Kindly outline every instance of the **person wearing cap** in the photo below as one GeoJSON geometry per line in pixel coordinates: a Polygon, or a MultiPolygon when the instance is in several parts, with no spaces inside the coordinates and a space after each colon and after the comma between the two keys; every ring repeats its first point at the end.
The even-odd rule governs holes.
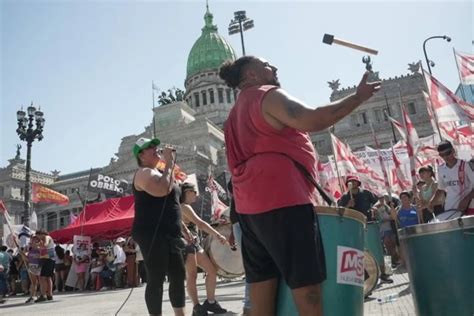
{"type": "Polygon", "coordinates": [[[348,191],[338,200],[338,205],[359,211],[367,217],[367,222],[370,222],[374,220],[373,213],[371,209],[378,200],[377,196],[372,192],[368,190],[361,188],[361,182],[358,176],[353,175],[349,175],[346,179],[346,186],[348,187],[348,191]]]}
{"type": "Polygon", "coordinates": [[[113,254],[115,258],[113,262],[114,277],[114,281],[115,287],[119,288],[123,287],[123,271],[126,265],[126,255],[124,250],[123,247],[125,245],[126,239],[122,237],[118,237],[115,241],[115,245],[113,247],[113,254]]]}
{"type": "Polygon", "coordinates": [[[316,153],[308,133],[326,129],[348,115],[380,89],[380,82],[367,83],[369,72],[365,73],[355,93],[326,106],[312,108],[280,88],[276,67],[262,58],[251,56],[244,56],[234,61],[227,61],[220,67],[219,75],[229,87],[240,89],[237,100],[229,115],[224,128],[227,158],[234,188],[234,194],[242,230],[243,256],[246,278],[250,284],[251,313],[258,316],[275,315],[275,292],[281,276],[291,290],[299,315],[318,315],[322,314],[321,301],[321,284],[326,278],[325,258],[317,218],[314,210],[315,200],[316,153]]]}
{"type": "Polygon", "coordinates": [[[438,167],[438,172],[439,176],[438,181],[438,187],[435,193],[429,202],[429,206],[432,210],[437,204],[435,203],[446,193],[444,208],[445,211],[456,210],[461,212],[465,215],[474,215],[474,162],[456,158],[456,151],[452,144],[448,141],[441,141],[437,147],[438,153],[445,163],[438,167]]]}
{"type": "Polygon", "coordinates": [[[199,229],[216,238],[224,245],[228,243],[226,237],[221,234],[196,214],[191,205],[192,203],[196,202],[197,192],[195,185],[191,183],[186,182],[181,185],[181,196],[180,198],[183,221],[187,229],[192,236],[192,240],[188,244],[185,249],[186,257],[185,262],[187,275],[186,282],[187,291],[193,303],[193,316],[207,315],[207,311],[216,314],[222,314],[228,311],[221,307],[219,303],[215,298],[217,272],[215,267],[201,245],[198,233],[199,229]],[[196,284],[198,270],[197,269],[199,265],[206,273],[206,299],[202,305],[199,303],[198,292],[196,284]]]}
{"type": "Polygon", "coordinates": [[[160,143],[159,139],[138,138],[132,150],[139,167],[134,177],[132,187],[135,200],[135,214],[132,229],[132,236],[139,246],[143,255],[147,278],[147,283],[145,293],[145,300],[149,314],[156,315],[162,315],[163,283],[167,274],[170,285],[168,290],[170,301],[176,316],[184,316],[185,298],[185,268],[182,250],[178,246],[182,237],[181,226],[180,190],[175,182],[172,171],[175,160],[172,147],[165,146],[162,151],[158,151],[157,147],[160,143]],[[161,172],[156,167],[162,158],[166,164],[161,172]]]}
{"type": "Polygon", "coordinates": [[[434,206],[430,209],[430,203],[431,199],[437,191],[438,185],[435,179],[435,174],[432,166],[429,165],[419,168],[418,173],[423,182],[423,184],[418,190],[419,193],[416,201],[417,205],[417,209],[422,210],[421,218],[423,223],[427,223],[433,219],[433,217],[438,215],[444,212],[443,204],[444,200],[444,196],[433,202],[434,206]]]}

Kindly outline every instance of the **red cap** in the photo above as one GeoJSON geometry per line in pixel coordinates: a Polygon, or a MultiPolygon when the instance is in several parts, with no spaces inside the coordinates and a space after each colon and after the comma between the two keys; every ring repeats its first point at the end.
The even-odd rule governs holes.
{"type": "Polygon", "coordinates": [[[345,184],[347,185],[349,181],[356,181],[360,184],[358,185],[361,185],[361,182],[358,176],[354,175],[351,175],[347,176],[345,184]]]}

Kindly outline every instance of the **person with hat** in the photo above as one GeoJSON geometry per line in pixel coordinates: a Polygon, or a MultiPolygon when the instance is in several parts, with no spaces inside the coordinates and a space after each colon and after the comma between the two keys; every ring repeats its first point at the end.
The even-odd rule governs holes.
{"type": "Polygon", "coordinates": [[[439,166],[438,171],[439,176],[438,183],[438,187],[435,193],[429,202],[429,206],[432,210],[437,204],[437,201],[446,193],[444,209],[446,211],[456,210],[461,212],[465,215],[474,215],[474,162],[456,158],[456,151],[451,142],[445,140],[438,144],[437,149],[439,156],[443,159],[445,163],[439,166]]]}
{"type": "Polygon", "coordinates": [[[115,245],[113,247],[113,254],[115,258],[113,262],[114,280],[115,287],[119,288],[123,287],[123,271],[126,265],[126,256],[125,252],[123,248],[125,244],[126,240],[126,239],[122,237],[118,237],[115,241],[115,245]]]}
{"type": "Polygon", "coordinates": [[[338,205],[356,210],[364,214],[367,218],[367,222],[370,222],[374,220],[373,213],[371,209],[378,200],[377,196],[372,192],[368,190],[361,188],[361,182],[358,176],[354,175],[348,175],[345,183],[349,190],[338,200],[338,205]]]}
{"type": "Polygon", "coordinates": [[[318,315],[322,314],[321,284],[326,278],[325,258],[320,231],[317,221],[317,215],[314,211],[315,200],[316,153],[308,133],[326,129],[348,115],[380,89],[380,82],[367,83],[369,72],[365,73],[355,93],[326,106],[312,108],[292,96],[280,87],[276,67],[264,59],[253,56],[244,56],[234,61],[227,61],[220,67],[219,75],[229,87],[241,90],[224,126],[227,159],[232,177],[236,205],[242,230],[243,258],[247,280],[250,284],[251,314],[261,316],[274,315],[277,285],[280,278],[284,279],[291,290],[299,315],[318,315]]]}
{"type": "Polygon", "coordinates": [[[163,283],[167,274],[170,283],[169,290],[169,297],[176,316],[184,316],[185,298],[185,270],[183,254],[180,241],[182,240],[181,224],[180,191],[173,177],[173,170],[175,162],[175,155],[171,147],[165,146],[162,151],[157,150],[160,143],[160,139],[139,138],[133,147],[133,154],[139,167],[133,179],[133,192],[135,199],[135,214],[132,229],[132,236],[139,246],[143,255],[147,278],[147,283],[145,293],[145,300],[149,314],[156,315],[162,315],[163,283]],[[165,163],[164,169],[160,171],[156,167],[162,158],[165,163]]]}

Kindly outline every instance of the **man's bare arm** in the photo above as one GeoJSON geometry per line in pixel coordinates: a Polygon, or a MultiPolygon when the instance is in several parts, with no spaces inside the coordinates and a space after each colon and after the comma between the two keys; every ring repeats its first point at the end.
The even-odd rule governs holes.
{"type": "Polygon", "coordinates": [[[342,99],[325,106],[314,109],[310,108],[302,102],[291,96],[281,89],[271,90],[265,97],[262,105],[262,109],[264,117],[269,124],[278,129],[282,129],[285,127],[290,127],[307,132],[323,130],[333,125],[349,114],[366,100],[370,98],[380,87],[380,82],[370,83],[366,83],[368,73],[365,73],[358,87],[357,92],[342,99]]]}

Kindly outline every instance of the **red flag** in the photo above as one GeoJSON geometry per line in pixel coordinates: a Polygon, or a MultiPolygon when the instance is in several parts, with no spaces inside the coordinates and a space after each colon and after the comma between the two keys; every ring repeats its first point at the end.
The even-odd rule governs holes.
{"type": "MultiPolygon", "coordinates": [[[[187,174],[181,170],[179,166],[175,164],[173,172],[175,179],[183,181],[185,181],[187,177],[187,174]]],[[[165,169],[166,163],[164,160],[160,160],[157,165],[156,168],[161,171],[165,169]]]]}
{"type": "Polygon", "coordinates": [[[342,195],[339,188],[338,179],[335,171],[331,163],[332,162],[322,163],[319,160],[317,166],[318,167],[319,181],[323,190],[328,193],[336,199],[339,199],[342,195]]]}
{"type": "Polygon", "coordinates": [[[464,101],[459,98],[442,84],[435,78],[425,71],[423,71],[428,88],[432,107],[436,113],[438,123],[447,122],[455,122],[460,121],[469,122],[474,120],[474,106],[464,101]]]}
{"type": "Polygon", "coordinates": [[[37,203],[42,202],[46,202],[53,203],[61,205],[65,205],[69,204],[69,199],[67,196],[46,187],[40,185],[36,183],[33,183],[32,188],[32,202],[37,203]]]}
{"type": "Polygon", "coordinates": [[[474,83],[474,55],[465,53],[458,52],[454,50],[455,56],[456,61],[458,66],[460,78],[463,85],[473,85],[474,83]]]}
{"type": "Polygon", "coordinates": [[[7,209],[2,199],[0,199],[0,214],[5,214],[7,210],[7,209]]]}

